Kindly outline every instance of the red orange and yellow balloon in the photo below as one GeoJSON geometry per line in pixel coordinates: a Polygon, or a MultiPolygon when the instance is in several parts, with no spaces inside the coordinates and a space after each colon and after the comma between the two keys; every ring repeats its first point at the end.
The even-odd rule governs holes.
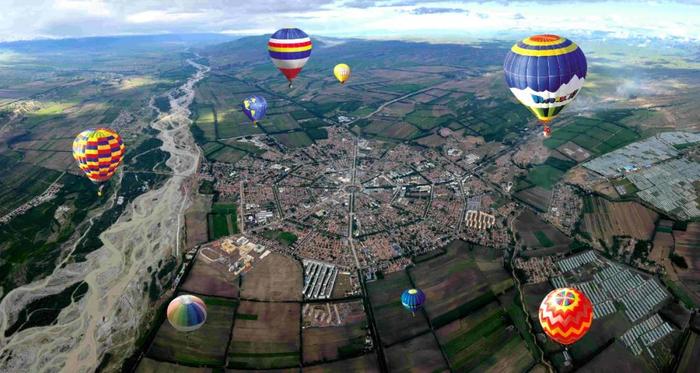
{"type": "Polygon", "coordinates": [[[593,307],[590,301],[583,293],[576,289],[570,288],[560,288],[554,290],[547,295],[542,302],[539,309],[539,321],[545,333],[552,339],[557,342],[567,346],[574,343],[583,337],[587,333],[591,326],[593,318],[593,307]]]}

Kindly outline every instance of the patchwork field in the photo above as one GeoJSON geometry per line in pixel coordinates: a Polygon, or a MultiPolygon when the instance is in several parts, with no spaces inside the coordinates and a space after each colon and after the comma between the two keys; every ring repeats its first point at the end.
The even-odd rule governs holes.
{"type": "Polygon", "coordinates": [[[318,373],[354,372],[378,373],[380,371],[376,355],[372,353],[364,355],[350,359],[325,364],[315,365],[303,368],[303,372],[318,373]]]}
{"type": "Polygon", "coordinates": [[[375,321],[381,341],[384,346],[389,346],[395,343],[427,331],[428,329],[428,324],[422,311],[417,312],[414,316],[402,306],[400,299],[401,294],[404,290],[412,287],[405,272],[400,271],[387,275],[383,279],[372,282],[367,285],[369,294],[370,303],[372,308],[375,321]]]}
{"type": "Polygon", "coordinates": [[[427,299],[425,309],[428,316],[435,327],[446,324],[456,318],[477,308],[493,299],[493,295],[488,282],[476,264],[472,255],[466,248],[452,245],[447,248],[447,253],[436,258],[418,264],[409,272],[417,287],[424,291],[427,299]]]}
{"type": "MultiPolygon", "coordinates": [[[[572,240],[529,210],[526,210],[518,216],[515,222],[515,229],[521,240],[529,249],[540,249],[563,250],[567,249],[572,240]]],[[[527,251],[523,254],[528,255],[527,251]]]]}
{"type": "Polygon", "coordinates": [[[640,137],[636,132],[628,127],[613,121],[620,117],[624,118],[628,112],[631,116],[631,111],[623,111],[615,115],[599,114],[605,118],[573,117],[568,123],[561,126],[555,126],[550,137],[544,141],[544,145],[554,150],[568,142],[571,142],[587,150],[594,155],[600,155],[616,149],[638,140],[640,137]]]}
{"type": "Polygon", "coordinates": [[[700,304],[700,223],[696,222],[688,223],[685,231],[674,230],[673,234],[675,241],[675,246],[674,253],[683,257],[689,268],[685,270],[675,267],[682,283],[693,292],[693,296],[696,304],[700,304]]]}
{"type": "Polygon", "coordinates": [[[592,239],[604,242],[607,247],[611,247],[613,241],[613,237],[623,235],[632,237],[643,240],[650,240],[655,229],[655,225],[658,215],[653,211],[636,202],[610,202],[600,197],[586,196],[584,198],[583,216],[581,229],[591,235],[592,239]]]}
{"type": "Polygon", "coordinates": [[[432,333],[427,333],[410,340],[385,349],[385,355],[389,371],[396,372],[441,372],[447,370],[447,365],[440,351],[440,348],[435,339],[432,333]]]}
{"type": "Polygon", "coordinates": [[[167,361],[192,365],[202,364],[223,366],[226,358],[226,347],[233,322],[233,317],[238,305],[236,301],[221,298],[209,297],[202,297],[207,307],[207,320],[201,328],[191,332],[180,332],[173,328],[166,319],[161,325],[152,344],[145,355],[160,361],[167,361]]]}
{"type": "Polygon", "coordinates": [[[209,237],[210,242],[220,238],[238,233],[238,224],[237,220],[238,218],[236,204],[220,203],[214,203],[212,206],[211,213],[207,215],[207,221],[209,237]]]}
{"type": "MultiPolygon", "coordinates": [[[[303,352],[303,359],[305,364],[322,361],[331,361],[339,359],[344,359],[360,355],[364,349],[368,326],[365,313],[362,306],[362,302],[356,300],[354,307],[355,311],[344,320],[342,325],[336,325],[320,327],[306,327],[302,329],[303,352]]],[[[333,308],[331,308],[331,316],[333,313],[333,308]]]]}
{"type": "Polygon", "coordinates": [[[457,371],[524,371],[535,363],[533,358],[515,329],[507,325],[511,323],[507,315],[497,302],[492,302],[460,319],[456,320],[439,329],[436,334],[446,354],[452,368],[457,371]]]}
{"type": "Polygon", "coordinates": [[[274,253],[271,253],[253,267],[254,268],[242,276],[241,298],[246,299],[270,301],[301,301],[303,282],[301,264],[289,257],[274,253]]]}
{"type": "Polygon", "coordinates": [[[240,307],[236,310],[236,315],[231,343],[228,350],[228,368],[256,368],[261,369],[294,367],[299,365],[301,359],[299,334],[300,328],[300,303],[276,303],[241,301],[240,307]]]}
{"type": "Polygon", "coordinates": [[[199,256],[196,260],[185,281],[181,288],[184,291],[195,292],[193,293],[232,298],[237,297],[239,293],[238,278],[223,265],[218,263],[210,263],[200,257],[199,256]]]}

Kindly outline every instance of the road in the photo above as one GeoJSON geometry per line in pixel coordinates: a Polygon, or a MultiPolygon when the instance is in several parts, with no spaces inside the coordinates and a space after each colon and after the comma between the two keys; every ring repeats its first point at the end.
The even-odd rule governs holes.
{"type": "MultiPolygon", "coordinates": [[[[13,358],[0,361],[0,370],[42,372],[46,371],[93,372],[107,351],[120,358],[112,359],[116,365],[133,350],[138,332],[146,318],[150,301],[143,291],[143,283],[151,280],[148,268],[157,268],[159,261],[169,258],[179,250],[179,234],[182,222],[181,215],[190,202],[189,182],[197,170],[201,155],[190,133],[189,107],[194,98],[194,85],[208,73],[208,67],[189,61],[187,62],[198,70],[180,87],[170,93],[170,111],[159,115],[150,125],[159,131],[158,138],[163,141],[162,150],[171,154],[166,164],[175,174],[159,188],[147,192],[130,203],[118,221],[100,235],[103,247],[89,254],[86,262],[69,264],[43,281],[46,286],[60,289],[81,280],[88,284],[89,290],[80,302],[71,304],[62,311],[56,323],[52,325],[27,329],[15,334],[9,339],[0,341],[0,356],[13,358]]],[[[24,294],[22,287],[12,291],[24,294]]],[[[12,298],[10,293],[3,301],[12,298]]]]}

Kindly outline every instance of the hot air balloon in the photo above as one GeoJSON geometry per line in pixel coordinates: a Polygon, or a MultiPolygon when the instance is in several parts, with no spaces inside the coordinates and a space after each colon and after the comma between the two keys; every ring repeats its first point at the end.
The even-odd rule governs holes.
{"type": "Polygon", "coordinates": [[[264,117],[267,109],[267,101],[263,97],[254,95],[244,99],[242,103],[242,107],[243,111],[248,118],[252,121],[254,125],[261,119],[264,117]]]}
{"type": "Polygon", "coordinates": [[[300,72],[310,56],[312,48],[312,44],[310,38],[304,31],[294,28],[284,28],[275,32],[269,40],[268,45],[269,54],[276,67],[285,75],[289,82],[289,87],[292,88],[292,81],[300,72]]]}
{"type": "Polygon", "coordinates": [[[547,137],[550,132],[549,123],[560,111],[576,97],[583,85],[587,72],[587,63],[583,51],[572,41],[556,35],[545,34],[528,37],[515,44],[508,53],[505,59],[504,66],[506,83],[512,92],[520,102],[531,110],[544,126],[544,133],[547,137]]]}
{"type": "Polygon", "coordinates": [[[404,307],[410,311],[415,317],[415,312],[420,309],[423,305],[425,301],[426,297],[424,293],[419,289],[407,289],[402,293],[401,298],[401,302],[404,307]]]}
{"type": "Polygon", "coordinates": [[[552,291],[545,297],[540,306],[539,311],[539,321],[546,334],[553,340],[566,346],[574,343],[584,336],[590,328],[593,320],[593,307],[590,301],[581,291],[571,288],[560,288],[552,291]]]}
{"type": "Polygon", "coordinates": [[[199,328],[205,323],[207,316],[206,306],[202,299],[192,295],[181,295],[171,301],[168,306],[167,311],[167,317],[169,322],[176,330],[184,332],[194,331],[199,328]]]}
{"type": "Polygon", "coordinates": [[[121,137],[113,130],[106,128],[99,128],[95,129],[88,129],[80,133],[75,139],[73,143],[73,157],[77,161],[79,166],[90,180],[99,185],[98,195],[100,195],[105,182],[106,182],[112,177],[122,160],[125,150],[121,137]]]}
{"type": "Polygon", "coordinates": [[[342,84],[344,84],[346,80],[350,77],[351,72],[350,68],[347,64],[341,63],[342,64],[337,64],[334,68],[333,72],[335,76],[339,81],[342,84]]]}

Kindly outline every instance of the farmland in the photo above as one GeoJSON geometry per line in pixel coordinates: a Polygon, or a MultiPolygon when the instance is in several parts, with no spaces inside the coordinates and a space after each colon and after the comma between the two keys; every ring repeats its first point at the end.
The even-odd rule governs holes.
{"type": "Polygon", "coordinates": [[[526,211],[521,214],[515,222],[515,228],[522,242],[527,247],[536,250],[532,252],[525,252],[524,255],[534,255],[533,253],[540,249],[559,251],[567,249],[572,240],[551,225],[547,223],[530,211],[526,211]]]}
{"type": "MultiPolygon", "coordinates": [[[[302,337],[304,354],[303,359],[305,364],[322,361],[333,361],[339,359],[344,359],[354,357],[362,353],[365,347],[365,338],[367,334],[368,323],[361,302],[354,302],[354,313],[350,315],[346,316],[346,320],[340,320],[341,325],[335,325],[319,327],[315,326],[307,327],[302,330],[302,337]]],[[[331,308],[331,316],[333,311],[334,304],[331,308]]]]}
{"type": "Polygon", "coordinates": [[[248,299],[271,301],[301,301],[302,297],[302,271],[301,264],[289,257],[278,254],[270,254],[250,271],[243,276],[241,290],[241,298],[248,299]]]}
{"type": "Polygon", "coordinates": [[[544,141],[545,146],[555,149],[570,141],[579,146],[584,148],[594,155],[600,155],[616,149],[638,140],[640,137],[637,132],[621,123],[619,120],[635,113],[631,110],[622,110],[612,114],[604,113],[599,115],[599,117],[585,117],[579,116],[571,118],[568,123],[557,127],[552,132],[551,137],[544,141]]]}
{"type": "Polygon", "coordinates": [[[399,344],[392,346],[385,350],[387,365],[390,371],[441,371],[447,369],[447,365],[440,351],[440,349],[432,333],[427,333],[420,336],[399,344]]]}
{"type": "Polygon", "coordinates": [[[166,319],[161,325],[151,346],[146,352],[146,356],[162,361],[167,361],[189,365],[223,365],[226,357],[226,347],[233,322],[233,316],[236,311],[237,302],[221,298],[207,297],[202,297],[207,307],[207,321],[202,327],[192,332],[184,333],[173,328],[166,319]]]}
{"type": "Polygon", "coordinates": [[[658,215],[654,212],[638,203],[634,202],[610,202],[603,198],[591,196],[585,196],[584,199],[582,230],[590,234],[593,240],[604,242],[607,247],[612,246],[614,236],[620,236],[624,235],[633,237],[640,240],[650,240],[655,229],[655,223],[658,215]]]}
{"type": "Polygon", "coordinates": [[[449,246],[446,254],[419,264],[409,272],[417,287],[424,291],[427,299],[431,299],[424,309],[434,325],[438,326],[443,325],[467,312],[479,307],[485,302],[493,298],[489,285],[482,273],[477,266],[470,252],[462,248],[453,246],[449,246]]]}
{"type": "Polygon", "coordinates": [[[220,238],[238,233],[238,228],[236,208],[236,204],[218,203],[214,203],[210,212],[207,216],[207,222],[210,241],[216,240],[220,238]]]}
{"type": "Polygon", "coordinates": [[[299,365],[300,359],[299,333],[300,305],[295,303],[275,303],[242,301],[237,311],[231,343],[228,349],[228,367],[233,368],[275,368],[294,367],[299,365]]]}
{"type": "Polygon", "coordinates": [[[232,298],[238,297],[239,293],[238,279],[224,266],[218,263],[213,263],[203,260],[197,260],[181,288],[183,291],[187,291],[202,294],[232,298]]]}
{"type": "Polygon", "coordinates": [[[414,317],[402,306],[399,296],[403,290],[412,287],[405,272],[396,272],[386,276],[382,279],[368,284],[369,297],[381,341],[384,346],[388,346],[405,339],[419,334],[428,331],[428,324],[422,312],[417,312],[414,317]]]}
{"type": "Polygon", "coordinates": [[[688,266],[688,269],[682,269],[674,266],[679,277],[685,286],[693,292],[694,304],[700,304],[700,223],[696,222],[691,222],[686,225],[685,230],[674,230],[673,234],[675,241],[674,253],[683,257],[688,266]]]}

